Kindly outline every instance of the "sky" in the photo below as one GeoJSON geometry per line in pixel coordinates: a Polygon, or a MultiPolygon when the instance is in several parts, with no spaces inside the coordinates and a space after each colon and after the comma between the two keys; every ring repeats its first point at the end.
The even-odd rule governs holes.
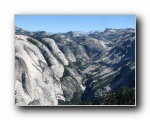
{"type": "Polygon", "coordinates": [[[127,28],[135,28],[136,24],[135,17],[135,15],[15,15],[15,26],[22,28],[26,30],[35,31],[45,31],[55,33],[61,32],[76,31],[82,31],[86,32],[94,30],[98,30],[102,31],[106,29],[107,28],[114,28],[118,29],[127,28]]]}

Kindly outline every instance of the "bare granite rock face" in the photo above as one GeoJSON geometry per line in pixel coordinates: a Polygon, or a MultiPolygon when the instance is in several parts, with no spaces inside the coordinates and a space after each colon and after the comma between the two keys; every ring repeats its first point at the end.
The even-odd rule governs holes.
{"type": "Polygon", "coordinates": [[[122,87],[131,88],[135,88],[135,30],[130,28],[124,29],[107,29],[102,32],[98,31],[88,32],[90,33],[82,32],[75,32],[71,31],[67,33],[58,33],[54,34],[43,31],[33,32],[22,29],[16,27],[15,44],[15,104],[19,106],[34,105],[44,105],[48,106],[55,105],[77,105],[81,103],[88,102],[94,103],[94,100],[100,97],[106,97],[108,92],[122,87]]]}
{"type": "MultiPolygon", "coordinates": [[[[64,66],[62,65],[68,65],[68,61],[64,55],[59,49],[55,43],[52,39],[43,39],[43,41],[48,42],[49,47],[47,47],[35,39],[22,35],[16,35],[15,38],[15,99],[16,105],[57,105],[58,103],[58,99],[65,101],[65,99],[63,95],[62,85],[61,84],[60,79],[63,75],[64,70],[64,66]],[[51,48],[51,51],[48,49],[51,48]]],[[[73,75],[77,77],[75,74],[73,75]]]]}

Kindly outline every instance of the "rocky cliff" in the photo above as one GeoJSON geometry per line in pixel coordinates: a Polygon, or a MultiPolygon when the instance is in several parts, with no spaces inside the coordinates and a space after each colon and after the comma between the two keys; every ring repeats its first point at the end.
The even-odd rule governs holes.
{"type": "Polygon", "coordinates": [[[101,96],[105,96],[108,91],[112,91],[118,88],[124,87],[129,88],[135,88],[135,30],[130,28],[126,29],[107,29],[103,32],[96,31],[91,33],[77,32],[72,32],[55,34],[49,33],[42,31],[33,32],[29,31],[16,27],[15,32],[15,98],[15,105],[56,105],[65,104],[69,105],[76,104],[87,101],[93,101],[97,98],[101,96]]]}

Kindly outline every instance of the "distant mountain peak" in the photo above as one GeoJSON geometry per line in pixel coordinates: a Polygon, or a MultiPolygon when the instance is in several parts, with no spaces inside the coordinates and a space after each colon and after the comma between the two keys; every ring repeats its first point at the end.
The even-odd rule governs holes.
{"type": "Polygon", "coordinates": [[[134,91],[131,91],[132,94],[129,94],[130,90],[134,90],[135,86],[135,30],[130,28],[124,29],[118,29],[108,28],[101,32],[96,30],[90,32],[70,31],[65,33],[61,33],[51,34],[44,31],[34,31],[34,32],[15,27],[15,95],[15,104],[19,105],[76,105],[84,104],[97,105],[125,105],[130,104],[134,105],[134,101],[135,95],[134,91]],[[118,92],[114,90],[120,90],[118,92]]]}

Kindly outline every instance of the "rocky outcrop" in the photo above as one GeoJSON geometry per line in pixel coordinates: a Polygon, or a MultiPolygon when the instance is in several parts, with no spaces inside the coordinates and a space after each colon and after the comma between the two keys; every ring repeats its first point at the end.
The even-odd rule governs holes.
{"type": "Polygon", "coordinates": [[[46,44],[47,44],[47,46],[53,54],[55,57],[56,59],[57,57],[59,61],[64,65],[68,65],[68,61],[64,55],[59,49],[53,39],[47,38],[43,38],[42,41],[43,42],[46,44]]]}
{"type": "Polygon", "coordinates": [[[105,96],[107,92],[112,91],[120,87],[135,88],[135,33],[134,29],[107,29],[103,32],[97,31],[88,33],[80,32],[73,32],[54,34],[49,34],[43,31],[39,32],[34,32],[26,31],[22,29],[16,27],[15,46],[15,105],[54,105],[65,104],[69,105],[74,104],[78,104],[81,102],[92,101],[98,97],[105,96]]]}
{"type": "Polygon", "coordinates": [[[55,43],[52,39],[43,39],[43,41],[48,42],[49,47],[46,46],[41,43],[37,40],[27,36],[21,35],[16,35],[15,38],[15,97],[16,105],[35,105],[33,104],[40,105],[57,105],[58,103],[58,99],[66,101],[63,95],[62,85],[61,84],[60,79],[63,75],[64,71],[64,66],[62,65],[67,65],[68,61],[61,51],[60,51],[55,43]],[[51,48],[52,51],[51,51],[47,48],[51,48]]]}

